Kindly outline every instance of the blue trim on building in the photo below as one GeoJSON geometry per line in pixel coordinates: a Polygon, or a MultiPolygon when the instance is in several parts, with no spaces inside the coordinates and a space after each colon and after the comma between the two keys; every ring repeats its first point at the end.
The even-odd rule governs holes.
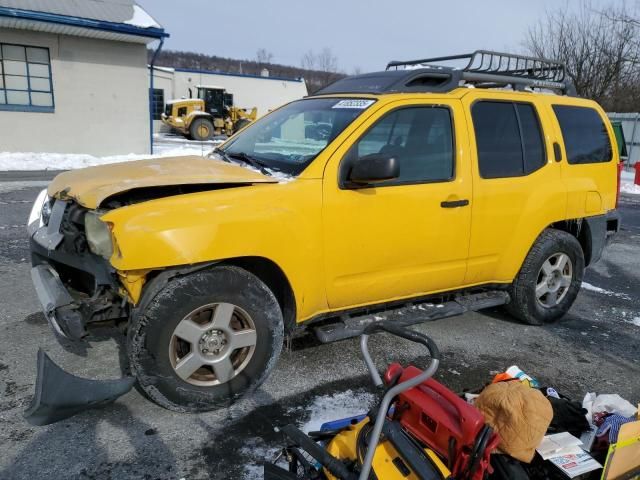
{"type": "Polygon", "coordinates": [[[275,76],[264,77],[260,75],[246,74],[224,72],[207,70],[190,69],[182,68],[174,68],[175,71],[178,72],[200,74],[210,74],[226,76],[244,77],[251,78],[255,78],[267,80],[287,81],[298,82],[302,82],[305,81],[301,78],[273,77],[275,76]]]}
{"type": "Polygon", "coordinates": [[[0,104],[0,111],[8,111],[25,112],[48,113],[55,113],[55,107],[51,106],[52,107],[33,106],[25,105],[12,105],[0,104]]]}
{"type": "Polygon", "coordinates": [[[44,12],[40,12],[6,7],[0,7],[0,16],[21,19],[44,22],[110,32],[143,37],[154,38],[159,39],[169,37],[163,28],[145,28],[123,23],[111,22],[44,12]]]}

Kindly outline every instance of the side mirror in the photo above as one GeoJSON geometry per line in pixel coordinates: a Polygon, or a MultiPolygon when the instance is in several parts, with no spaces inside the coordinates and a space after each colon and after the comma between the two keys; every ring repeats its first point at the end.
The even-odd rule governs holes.
{"type": "Polygon", "coordinates": [[[384,154],[371,154],[357,159],[354,163],[348,180],[352,183],[360,185],[367,184],[377,183],[398,178],[400,174],[400,166],[398,161],[395,157],[384,154]]]}

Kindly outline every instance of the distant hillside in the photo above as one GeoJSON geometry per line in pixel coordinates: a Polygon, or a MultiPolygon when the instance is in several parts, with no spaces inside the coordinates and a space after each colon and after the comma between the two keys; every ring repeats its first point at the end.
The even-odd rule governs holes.
{"type": "MultiPolygon", "coordinates": [[[[220,71],[227,73],[238,73],[259,75],[263,68],[268,69],[271,76],[294,78],[304,77],[309,93],[312,93],[346,75],[339,73],[305,69],[297,67],[271,63],[261,63],[254,60],[240,60],[190,52],[166,50],[160,52],[156,60],[156,66],[220,71]]],[[[148,58],[151,59],[153,51],[148,49],[148,58]]]]}

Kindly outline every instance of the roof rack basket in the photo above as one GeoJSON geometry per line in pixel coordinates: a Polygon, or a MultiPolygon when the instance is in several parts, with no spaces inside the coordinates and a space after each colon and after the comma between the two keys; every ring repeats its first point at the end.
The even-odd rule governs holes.
{"type": "Polygon", "coordinates": [[[467,60],[467,64],[460,69],[461,79],[466,83],[481,87],[497,87],[510,85],[515,89],[522,89],[526,87],[556,90],[566,94],[574,94],[573,84],[567,79],[565,65],[557,61],[508,53],[503,53],[484,50],[478,50],[473,53],[405,61],[390,61],[385,70],[397,69],[403,67],[420,66],[424,67],[445,66],[441,63],[457,62],[467,60]]]}

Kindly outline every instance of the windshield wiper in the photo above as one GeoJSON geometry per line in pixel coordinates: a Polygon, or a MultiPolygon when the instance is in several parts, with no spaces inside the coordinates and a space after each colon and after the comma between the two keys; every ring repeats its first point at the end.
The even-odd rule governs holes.
{"type": "Polygon", "coordinates": [[[263,175],[271,176],[271,174],[267,168],[266,169],[267,165],[259,160],[243,152],[232,153],[228,153],[224,151],[220,150],[221,154],[223,157],[240,160],[246,163],[259,170],[263,175]]]}
{"type": "Polygon", "coordinates": [[[220,156],[222,160],[228,163],[232,163],[231,159],[228,156],[225,151],[217,147],[213,149],[211,153],[214,153],[220,156]]]}

